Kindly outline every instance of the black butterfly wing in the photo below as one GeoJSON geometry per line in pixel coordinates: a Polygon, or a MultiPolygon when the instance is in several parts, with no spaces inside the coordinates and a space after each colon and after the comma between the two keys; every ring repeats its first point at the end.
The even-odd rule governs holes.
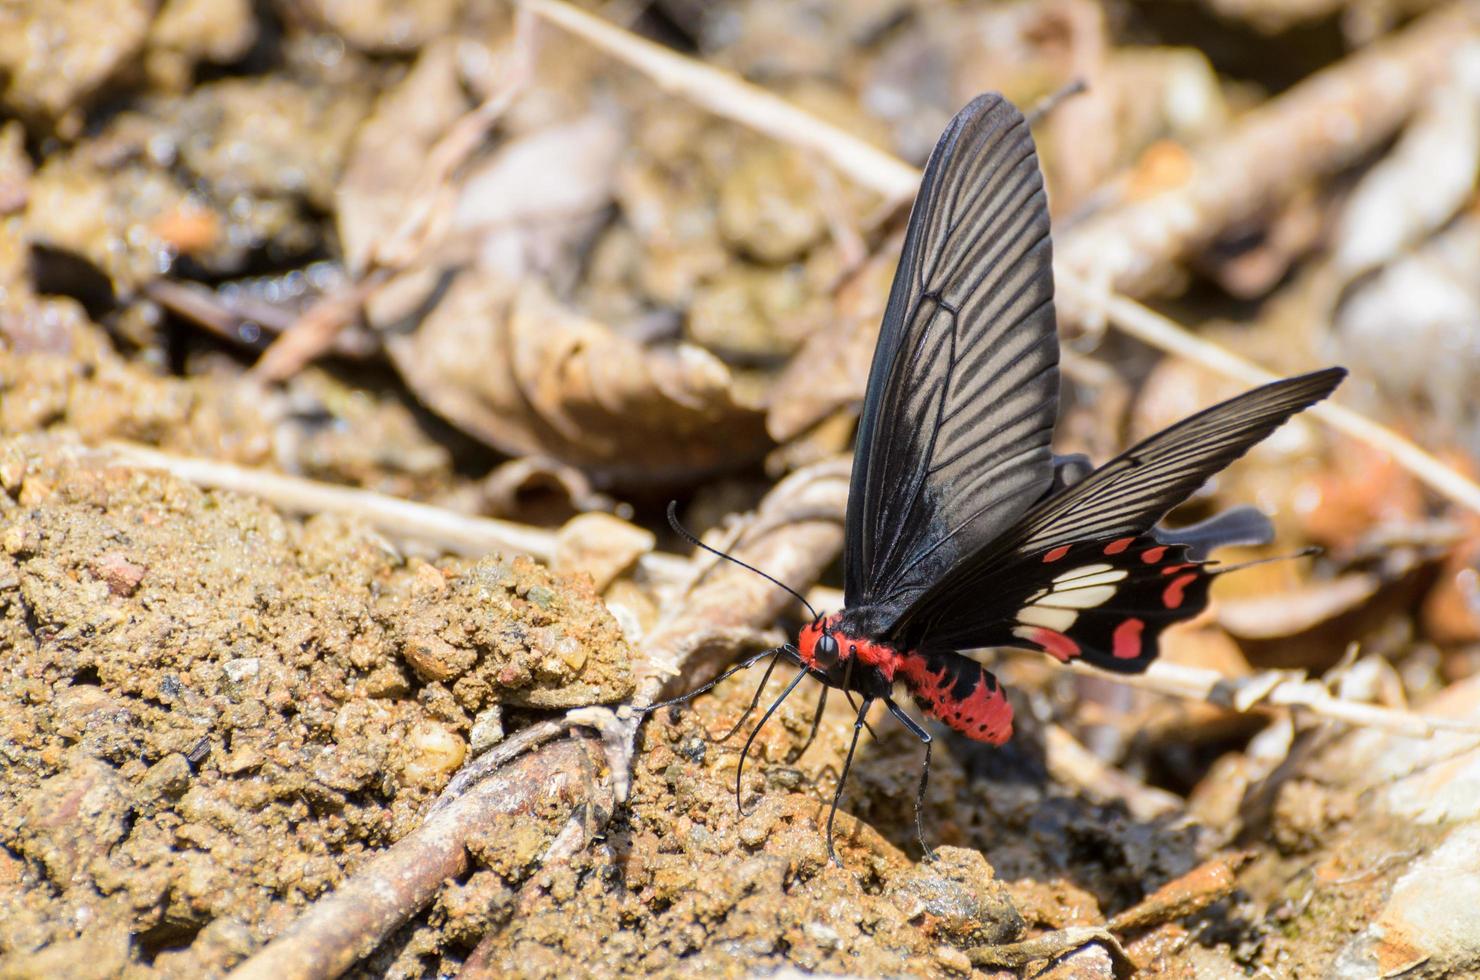
{"type": "Polygon", "coordinates": [[[1191,617],[1202,608],[1213,570],[1186,560],[1186,544],[1169,543],[1151,536],[1155,523],[1204,483],[1297,412],[1330,394],[1346,374],[1343,369],[1333,368],[1268,384],[1205,410],[1141,442],[1072,485],[1039,501],[999,540],[957,564],[925,590],[894,622],[887,637],[901,649],[922,645],[959,649],[998,645],[1025,645],[1048,650],[1058,641],[1048,632],[1035,638],[1024,636],[1023,626],[1049,628],[1071,640],[1089,661],[1118,670],[1142,670],[1155,654],[1154,642],[1136,657],[1114,657],[1114,631],[1129,620],[1141,620],[1147,637],[1171,622],[1191,617]],[[1021,612],[1045,601],[1077,610],[1073,616],[1021,612]],[[1156,591],[1162,574],[1183,582],[1180,592],[1156,591]],[[1066,576],[1077,580],[1078,593],[1065,592],[1066,576]]]}
{"type": "Polygon", "coordinates": [[[1211,581],[1219,572],[1215,567],[1191,560],[1186,545],[1164,543],[1148,535],[1057,547],[1034,557],[1022,557],[1010,567],[1015,580],[1036,586],[1026,593],[1019,589],[1015,601],[1020,603],[987,633],[993,646],[1014,646],[1040,650],[1063,662],[1079,659],[1105,670],[1121,673],[1142,673],[1157,656],[1159,637],[1165,628],[1193,617],[1206,608],[1211,581]]]}
{"type": "Polygon", "coordinates": [[[846,600],[849,607],[874,607],[887,621],[961,558],[976,552],[1007,529],[1048,489],[1053,475],[1049,443],[1058,407],[1058,345],[1055,324],[1048,211],[1034,146],[1024,116],[998,95],[983,95],[957,114],[932,153],[916,200],[874,358],[857,437],[847,519],[846,600]]]}

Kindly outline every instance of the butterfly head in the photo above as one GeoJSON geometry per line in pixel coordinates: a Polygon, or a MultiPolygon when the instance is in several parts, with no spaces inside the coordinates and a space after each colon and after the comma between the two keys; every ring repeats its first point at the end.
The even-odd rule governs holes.
{"type": "Polygon", "coordinates": [[[820,616],[811,623],[803,627],[799,633],[797,647],[802,664],[815,673],[823,675],[834,669],[846,654],[837,634],[838,614],[828,616],[820,616]]]}
{"type": "Polygon", "coordinates": [[[800,631],[796,647],[799,660],[814,676],[833,687],[860,692],[869,697],[881,697],[888,693],[900,657],[899,653],[886,643],[872,639],[845,620],[842,613],[819,617],[800,631]]]}

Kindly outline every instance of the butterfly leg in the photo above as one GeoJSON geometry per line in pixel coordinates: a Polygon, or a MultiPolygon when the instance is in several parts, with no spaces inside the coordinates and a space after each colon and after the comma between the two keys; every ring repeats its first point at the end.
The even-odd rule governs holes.
{"type": "Polygon", "coordinates": [[[813,743],[818,732],[825,709],[830,688],[824,685],[821,690],[808,736],[802,745],[788,755],[788,762],[795,761],[801,757],[813,743]]]}
{"type": "Polygon", "coordinates": [[[861,732],[866,725],[866,714],[872,703],[873,698],[863,698],[854,726],[854,733],[837,786],[826,825],[827,848],[831,862],[841,867],[841,861],[837,858],[833,845],[833,829],[834,821],[861,732]]]}
{"type": "Polygon", "coordinates": [[[763,693],[780,658],[779,649],[773,656],[764,673],[748,705],[732,727],[721,737],[714,741],[726,742],[736,734],[756,708],[763,693]]]}
{"type": "MultiPolygon", "coordinates": [[[[854,700],[850,691],[844,689],[844,693],[851,707],[857,712],[859,706],[854,700]]],[[[866,720],[862,723],[868,731],[871,737],[877,740],[878,736],[866,720]]]]}
{"type": "Polygon", "coordinates": [[[741,799],[741,784],[745,762],[755,738],[768,720],[809,672],[804,666],[783,691],[768,708],[748,737],[742,751],[737,769],[735,792],[738,813],[742,817],[746,816],[741,799]]]}
{"type": "Polygon", "coordinates": [[[928,783],[933,739],[927,730],[911,717],[890,698],[886,698],[885,702],[892,715],[924,744],[925,751],[920,780],[915,801],[914,813],[918,839],[921,845],[925,860],[932,862],[936,855],[926,841],[923,831],[922,816],[923,804],[928,783]]]}
{"type": "MultiPolygon", "coordinates": [[[[735,674],[747,669],[768,656],[773,657],[772,663],[767,672],[766,677],[768,681],[770,673],[781,654],[788,649],[788,645],[784,645],[763,651],[748,658],[728,669],[712,680],[689,692],[674,698],[652,704],[641,710],[641,714],[647,715],[661,708],[686,702],[713,688],[735,674]]],[[[759,698],[759,691],[751,708],[759,698]]]]}

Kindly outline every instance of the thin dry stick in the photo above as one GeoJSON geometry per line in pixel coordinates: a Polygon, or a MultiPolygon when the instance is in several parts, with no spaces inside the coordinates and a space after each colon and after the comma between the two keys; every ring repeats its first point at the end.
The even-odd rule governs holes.
{"type": "Polygon", "coordinates": [[[1290,198],[1315,175],[1332,173],[1357,161],[1392,134],[1450,70],[1450,56],[1480,30],[1480,4],[1464,0],[1426,16],[1318,73],[1238,118],[1217,137],[1192,150],[1188,176],[1179,185],[1123,202],[1086,218],[1059,242],[1056,265],[1111,291],[1141,296],[1158,287],[1170,266],[1205,245],[1233,223],[1290,198]]]}
{"type": "MultiPolygon", "coordinates": [[[[1275,707],[1301,708],[1323,718],[1365,728],[1384,730],[1411,737],[1426,738],[1442,730],[1480,734],[1480,722],[1433,716],[1361,702],[1345,700],[1331,694],[1324,684],[1297,671],[1266,671],[1244,678],[1229,678],[1214,670],[1156,661],[1144,675],[1116,675],[1107,679],[1162,694],[1207,703],[1242,713],[1275,707]]],[[[1102,680],[1108,677],[1102,672],[1076,661],[1067,666],[1076,672],[1102,680]]]]}
{"type": "Polygon", "coordinates": [[[198,486],[233,491],[256,496],[285,511],[301,514],[335,513],[361,518],[386,534],[427,542],[454,554],[477,556],[496,551],[522,553],[548,563],[556,553],[554,532],[496,519],[470,516],[382,494],[210,460],[173,455],[132,443],[111,440],[103,446],[125,464],[164,471],[198,486]]]}
{"type": "MultiPolygon", "coordinates": [[[[419,541],[452,553],[476,558],[492,552],[526,554],[548,565],[556,553],[557,535],[552,531],[498,519],[472,516],[383,494],[216,461],[173,455],[130,442],[112,441],[104,444],[104,450],[125,465],[162,470],[197,486],[232,491],[258,497],[285,511],[300,514],[334,513],[357,518],[393,537],[419,541]]],[[[639,569],[658,582],[671,582],[687,568],[683,558],[651,552],[638,558],[639,569]]]]}
{"type": "Polygon", "coordinates": [[[833,126],[781,98],[732,75],[676,53],[560,0],[524,0],[523,6],[648,75],[660,88],[787,143],[810,150],[861,184],[899,201],[912,199],[919,187],[920,172],[895,156],[833,126]]]}
{"type": "MultiPolygon", "coordinates": [[[[1089,307],[1100,306],[1110,322],[1144,343],[1233,378],[1255,385],[1277,380],[1278,376],[1216,344],[1196,336],[1163,315],[1122,296],[1102,294],[1097,300],[1083,282],[1071,278],[1060,283],[1089,307]]],[[[1480,512],[1480,486],[1410,441],[1345,406],[1325,400],[1305,410],[1343,434],[1391,455],[1399,464],[1441,494],[1474,511],[1480,512]]]]}
{"type": "Polygon", "coordinates": [[[581,760],[588,747],[572,739],[555,742],[515,759],[524,748],[516,738],[489,751],[507,765],[428,818],[420,827],[375,857],[338,888],[317,901],[284,932],[229,974],[236,980],[308,980],[339,975],[369,953],[434,897],[449,880],[465,873],[468,867],[467,840],[479,829],[492,827],[496,815],[534,813],[548,801],[586,792],[588,788],[578,776],[590,762],[581,760]]]}
{"type": "MultiPolygon", "coordinates": [[[[1138,285],[1145,253],[1164,266],[1219,230],[1229,220],[1303,176],[1348,161],[1352,155],[1388,134],[1422,91],[1427,70],[1442,71],[1443,52],[1476,29],[1476,4],[1467,2],[1428,17],[1393,42],[1332,69],[1275,100],[1234,134],[1251,142],[1249,148],[1222,145],[1208,153],[1223,184],[1239,190],[1237,201],[1219,201],[1211,181],[1201,177],[1153,210],[1129,209],[1115,224],[1104,216],[1064,234],[1054,274],[1062,292],[1091,311],[1102,310],[1117,326],[1153,347],[1182,356],[1220,374],[1261,383],[1276,377],[1113,290],[1117,284],[1138,285]],[[1343,120],[1348,129],[1339,136],[1299,142],[1306,156],[1270,149],[1284,126],[1327,127],[1322,114],[1343,120]],[[1136,244],[1132,256],[1111,270],[1090,275],[1101,287],[1089,286],[1078,266],[1107,251],[1118,235],[1136,244]],[[1357,111],[1369,86],[1378,87],[1369,101],[1383,110],[1357,111]],[[1264,167],[1251,169],[1254,158],[1266,159],[1264,167]],[[1236,180],[1226,179],[1230,170],[1241,174],[1236,180]]],[[[741,79],[646,40],[559,0],[525,0],[525,6],[649,76],[666,90],[787,143],[816,151],[844,174],[892,199],[908,199],[918,188],[920,172],[897,158],[741,79]]],[[[1346,435],[1392,454],[1396,461],[1441,494],[1480,513],[1480,486],[1397,434],[1349,409],[1323,402],[1311,412],[1346,435]]]]}
{"type": "MultiPolygon", "coordinates": [[[[1298,671],[1269,670],[1244,678],[1230,678],[1215,670],[1154,661],[1144,675],[1108,674],[1081,662],[1070,661],[1068,668],[1096,680],[1107,680],[1177,698],[1212,704],[1241,713],[1277,707],[1301,708],[1321,717],[1359,727],[1380,729],[1411,737],[1428,737],[1442,730],[1480,734],[1480,722],[1445,718],[1344,699],[1332,695],[1324,684],[1298,671]]],[[[842,592],[829,588],[814,588],[807,593],[808,599],[820,608],[841,608],[842,592]]],[[[1026,657],[1038,658],[1042,655],[1018,650],[1026,657]]],[[[1076,760],[1066,755],[1065,761],[1071,763],[1076,760]]]]}

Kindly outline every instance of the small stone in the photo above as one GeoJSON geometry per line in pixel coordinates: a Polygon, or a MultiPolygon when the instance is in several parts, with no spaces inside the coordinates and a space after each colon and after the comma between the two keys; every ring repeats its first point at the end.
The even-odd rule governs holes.
{"type": "Polygon", "coordinates": [[[470,747],[475,755],[481,754],[502,740],[505,736],[502,720],[501,705],[494,704],[479,712],[475,717],[470,733],[470,747]]]}
{"type": "Polygon", "coordinates": [[[940,938],[967,944],[999,944],[1015,940],[1023,932],[1024,922],[1002,884],[995,880],[993,869],[978,851],[955,847],[942,847],[937,850],[937,860],[921,865],[891,882],[888,892],[895,905],[912,918],[920,918],[929,923],[929,931],[940,938]]]}
{"type": "Polygon", "coordinates": [[[9,554],[16,557],[34,553],[40,545],[39,535],[34,527],[28,525],[16,524],[6,529],[0,539],[0,546],[9,554]]]}
{"type": "Polygon", "coordinates": [[[652,532],[608,514],[597,512],[586,512],[568,521],[558,532],[552,570],[559,574],[566,575],[584,572],[590,575],[597,592],[602,592],[644,554],[652,550],[656,540],[652,532]]]}
{"type": "Polygon", "coordinates": [[[969,958],[963,951],[947,945],[942,945],[937,947],[934,954],[938,963],[947,970],[964,975],[969,975],[972,971],[972,966],[969,958]]]}
{"type": "Polygon", "coordinates": [[[241,687],[249,684],[256,679],[260,672],[261,664],[261,659],[256,657],[238,658],[226,662],[222,668],[227,681],[233,687],[241,687]]]}
{"type": "Polygon", "coordinates": [[[116,597],[128,597],[136,592],[147,571],[146,567],[132,562],[120,552],[108,552],[95,559],[91,565],[91,570],[95,577],[106,583],[110,592],[116,597]]]}
{"type": "Polygon", "coordinates": [[[1480,904],[1480,824],[1471,823],[1456,828],[1435,850],[1414,862],[1393,887],[1387,902],[1371,924],[1338,955],[1333,969],[1328,975],[1335,977],[1397,976],[1422,965],[1427,976],[1470,976],[1480,963],[1480,916],[1473,913],[1480,904]]]}
{"type": "Polygon", "coordinates": [[[465,653],[432,632],[419,632],[408,637],[402,651],[403,656],[407,663],[420,678],[426,681],[444,681],[459,675],[464,667],[464,661],[471,659],[465,653]]]}
{"type": "Polygon", "coordinates": [[[763,845],[770,836],[774,825],[774,818],[770,809],[763,805],[755,811],[742,819],[738,828],[738,835],[743,845],[750,848],[757,848],[763,845]]]}
{"type": "Polygon", "coordinates": [[[803,928],[808,937],[824,949],[834,949],[838,947],[841,941],[839,933],[831,927],[823,923],[813,921],[805,924],[803,928]]]}
{"type": "Polygon", "coordinates": [[[462,763],[467,751],[467,745],[458,735],[438,723],[427,721],[415,726],[407,741],[408,760],[403,771],[407,780],[420,785],[435,786],[444,782],[462,763]]]}
{"type": "Polygon", "coordinates": [[[192,773],[188,762],[181,753],[172,753],[165,756],[148,769],[139,784],[139,798],[146,800],[156,800],[162,798],[178,799],[190,786],[192,773]]]}
{"type": "Polygon", "coordinates": [[[1115,980],[1116,974],[1114,962],[1109,952],[1101,945],[1092,943],[1070,953],[1044,971],[1032,974],[1038,980],[1115,980]]]}

